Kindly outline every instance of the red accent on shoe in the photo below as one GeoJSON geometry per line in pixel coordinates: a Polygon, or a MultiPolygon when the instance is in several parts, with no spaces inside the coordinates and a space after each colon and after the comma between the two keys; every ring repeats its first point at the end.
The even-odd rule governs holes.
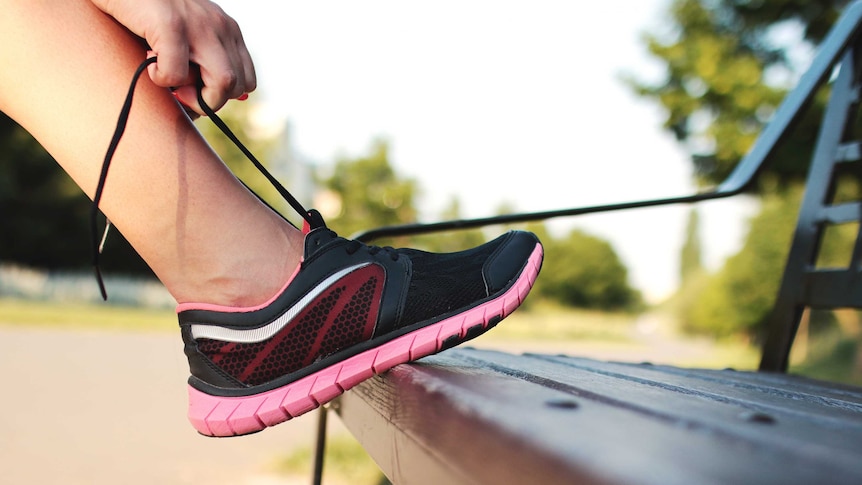
{"type": "Polygon", "coordinates": [[[201,338],[197,344],[200,351],[228,374],[246,384],[257,385],[301,369],[314,363],[317,359],[371,338],[377,321],[384,279],[383,269],[375,265],[369,265],[347,275],[320,295],[296,316],[288,326],[271,338],[257,343],[235,343],[201,338]]]}
{"type": "Polygon", "coordinates": [[[327,402],[375,374],[379,374],[399,364],[409,362],[440,351],[454,338],[460,342],[470,338],[472,330],[479,326],[485,331],[493,319],[505,317],[523,301],[536,279],[542,262],[543,252],[541,245],[537,244],[526,267],[513,286],[496,298],[474,308],[413,332],[401,336],[283,386],[263,393],[241,397],[226,397],[209,395],[189,386],[189,421],[200,433],[210,436],[235,436],[259,431],[310,411],[327,402]]]}

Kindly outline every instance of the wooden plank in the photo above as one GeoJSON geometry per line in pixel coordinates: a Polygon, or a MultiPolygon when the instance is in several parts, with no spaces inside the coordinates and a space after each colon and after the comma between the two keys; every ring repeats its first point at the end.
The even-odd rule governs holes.
{"type": "MultiPolygon", "coordinates": [[[[733,367],[720,370],[708,369],[700,369],[695,372],[705,377],[711,376],[722,379],[732,379],[757,385],[785,388],[790,381],[797,391],[819,396],[843,400],[862,405],[862,388],[840,383],[830,383],[824,387],[825,382],[797,375],[790,375],[784,373],[764,372],[737,372],[733,367]]],[[[655,366],[659,368],[663,368],[665,372],[688,373],[690,370],[670,367],[655,366]]]]}
{"type": "Polygon", "coordinates": [[[543,368],[565,380],[568,372],[579,369],[666,389],[674,392],[691,394],[721,402],[727,402],[762,412],[774,411],[792,415],[804,415],[811,420],[820,419],[831,422],[840,421],[842,426],[846,424],[845,419],[859,418],[862,411],[862,404],[853,401],[854,396],[826,396],[825,386],[801,388],[794,377],[788,376],[769,385],[749,383],[739,378],[744,373],[730,372],[717,376],[706,371],[679,369],[664,367],[599,362],[572,358],[528,355],[517,362],[538,365],[538,361],[549,360],[562,365],[562,368],[551,365],[543,368]]]}
{"type": "Polygon", "coordinates": [[[702,427],[720,435],[727,434],[794,454],[799,451],[840,468],[853,468],[859,461],[859,446],[862,442],[862,406],[844,400],[825,398],[817,394],[799,392],[794,386],[794,378],[786,378],[784,386],[758,386],[743,382],[736,378],[743,373],[729,372],[720,378],[701,371],[638,365],[606,363],[565,357],[533,356],[517,357],[498,354],[491,365],[501,372],[514,372],[528,377],[534,375],[556,386],[571,386],[575,392],[590,392],[614,403],[648,415],[660,416],[691,427],[702,427]]]}
{"type": "Polygon", "coordinates": [[[605,481],[572,467],[566,460],[540,449],[535,443],[545,441],[544,432],[557,419],[567,420],[568,409],[562,403],[566,396],[537,386],[525,395],[521,381],[474,368],[464,368],[436,359],[433,364],[416,364],[399,366],[358,386],[334,402],[333,406],[349,429],[394,484],[451,484],[570,483],[601,484],[605,481]],[[526,411],[518,407],[529,402],[528,410],[543,403],[551,404],[549,413],[535,414],[523,421],[516,432],[491,426],[476,426],[483,421],[494,422],[502,416],[516,416],[526,411]],[[500,400],[487,405],[488,393],[498,396],[500,400]],[[476,392],[458,399],[456,395],[468,390],[476,392]],[[501,456],[506,456],[505,462],[498,461],[501,456]]]}
{"type": "Polygon", "coordinates": [[[395,484],[466,483],[647,483],[862,483],[862,413],[856,392],[850,389],[816,400],[816,384],[807,380],[786,380],[740,372],[690,371],[665,367],[608,363],[557,356],[521,356],[468,349],[454,349],[414,364],[401,366],[346,393],[336,404],[341,418],[395,484]]]}
{"type": "Polygon", "coordinates": [[[499,356],[495,364],[499,371],[505,371],[503,366],[518,366],[511,371],[522,373],[534,373],[554,381],[556,386],[569,385],[583,387],[589,381],[589,392],[600,393],[605,399],[616,399],[619,405],[629,406],[643,412],[669,417],[689,426],[702,426],[716,433],[727,433],[774,448],[783,448],[791,454],[803,450],[807,454],[839,467],[854,467],[860,460],[859,447],[862,443],[862,405],[813,393],[811,388],[804,393],[795,387],[795,379],[787,376],[780,387],[777,382],[770,386],[754,385],[738,378],[745,373],[727,372],[719,376],[709,372],[663,367],[608,363],[563,357],[531,356],[517,358],[499,356]]]}

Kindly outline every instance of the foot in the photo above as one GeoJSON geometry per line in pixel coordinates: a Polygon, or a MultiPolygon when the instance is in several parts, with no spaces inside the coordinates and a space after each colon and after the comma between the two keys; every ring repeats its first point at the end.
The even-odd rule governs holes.
{"type": "Polygon", "coordinates": [[[410,249],[377,248],[336,236],[316,214],[317,228],[306,230],[303,261],[284,289],[268,303],[252,308],[234,308],[209,305],[182,304],[177,310],[191,372],[189,380],[189,420],[200,433],[210,436],[234,436],[256,432],[317,408],[360,382],[393,367],[441,351],[482,334],[519,306],[530,290],[541,267],[543,250],[538,240],[532,233],[513,231],[483,245],[458,253],[436,254],[410,249]]]}

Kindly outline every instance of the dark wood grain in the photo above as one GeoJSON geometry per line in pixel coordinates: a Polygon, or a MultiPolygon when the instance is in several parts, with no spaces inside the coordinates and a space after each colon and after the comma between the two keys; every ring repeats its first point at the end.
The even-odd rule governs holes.
{"type": "Polygon", "coordinates": [[[643,484],[774,483],[862,483],[862,391],[846,386],[836,388],[794,376],[744,372],[688,369],[638,364],[609,363],[563,356],[519,355],[469,349],[454,349],[411,365],[402,365],[349,391],[335,404],[343,421],[395,484],[622,483],[643,484]]]}

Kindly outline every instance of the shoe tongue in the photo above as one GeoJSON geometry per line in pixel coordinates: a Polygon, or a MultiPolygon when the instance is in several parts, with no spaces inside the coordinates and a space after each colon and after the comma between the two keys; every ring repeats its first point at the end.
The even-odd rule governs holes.
{"type": "Polygon", "coordinates": [[[322,227],[326,227],[326,224],[321,214],[315,209],[310,209],[307,213],[309,217],[303,219],[303,224],[302,233],[305,235],[309,233],[315,229],[322,227]]]}
{"type": "Polygon", "coordinates": [[[328,244],[328,243],[337,238],[336,234],[328,229],[323,218],[318,211],[312,209],[307,212],[308,217],[304,218],[302,232],[305,237],[305,244],[304,259],[328,244]]]}

